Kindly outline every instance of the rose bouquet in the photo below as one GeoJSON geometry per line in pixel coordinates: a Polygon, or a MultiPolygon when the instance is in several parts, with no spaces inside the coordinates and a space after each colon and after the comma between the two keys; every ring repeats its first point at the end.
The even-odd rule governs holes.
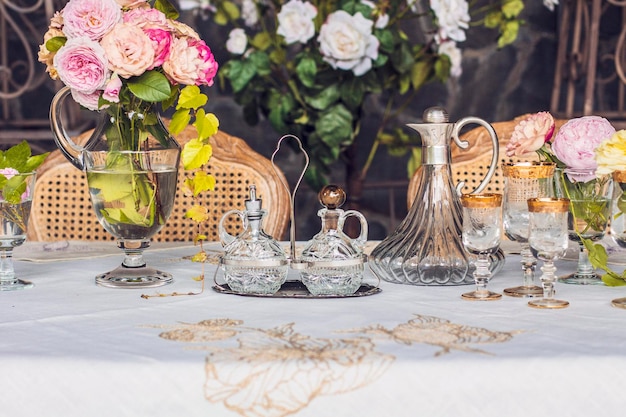
{"type": "MultiPolygon", "coordinates": [[[[159,143],[163,148],[172,146],[169,134],[162,125],[158,111],[176,107],[168,130],[174,134],[181,132],[192,121],[198,135],[184,145],[181,156],[185,169],[195,170],[207,163],[211,155],[211,148],[208,140],[218,129],[218,118],[202,109],[208,99],[200,90],[200,86],[212,86],[218,67],[210,48],[191,27],[176,20],[179,12],[166,0],[69,0],[62,10],[54,14],[39,51],[39,60],[46,65],[51,78],[60,80],[70,89],[72,98],[83,107],[103,114],[105,123],[102,129],[106,143],[103,147],[111,153],[106,160],[106,170],[125,170],[125,177],[91,174],[90,188],[99,188],[98,195],[105,199],[100,213],[109,224],[128,224],[151,228],[155,222],[163,224],[165,216],[155,211],[155,202],[159,196],[157,180],[150,174],[146,174],[137,152],[155,150],[159,143]],[[120,178],[126,186],[120,188],[120,178]]],[[[194,195],[212,188],[214,181],[202,171],[195,171],[185,183],[194,195]]]]}
{"type": "MultiPolygon", "coordinates": [[[[351,163],[356,139],[362,126],[366,97],[375,95],[382,100],[385,110],[375,135],[375,142],[362,171],[353,173],[363,179],[379,146],[385,144],[394,155],[403,154],[411,143],[411,138],[392,122],[411,102],[418,90],[429,81],[444,81],[449,77],[461,76],[461,51],[458,45],[466,40],[466,31],[472,22],[498,31],[498,45],[503,46],[515,40],[520,24],[518,17],[524,6],[523,0],[497,0],[475,10],[470,18],[470,6],[466,0],[396,1],[320,0],[182,0],[182,9],[193,9],[200,15],[230,28],[226,47],[231,56],[220,71],[220,80],[231,87],[248,123],[255,124],[261,115],[267,118],[277,133],[293,133],[302,139],[311,157],[307,178],[316,189],[323,183],[331,165],[340,160],[346,162],[350,178],[351,163]]],[[[414,153],[409,171],[419,163],[419,155],[414,153]]]]}

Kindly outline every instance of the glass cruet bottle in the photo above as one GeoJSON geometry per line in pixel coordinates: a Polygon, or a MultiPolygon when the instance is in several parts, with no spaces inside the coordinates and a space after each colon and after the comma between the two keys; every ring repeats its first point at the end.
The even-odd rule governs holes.
{"type": "Polygon", "coordinates": [[[302,282],[312,295],[350,295],[355,293],[361,285],[363,279],[364,259],[363,250],[367,239],[368,227],[366,219],[360,212],[353,210],[345,211],[339,208],[343,205],[346,199],[345,192],[340,187],[333,185],[327,185],[319,193],[319,201],[324,207],[317,212],[321,220],[321,230],[305,245],[298,263],[305,265],[300,274],[302,282]],[[343,232],[343,226],[346,218],[354,215],[360,222],[361,230],[358,238],[352,239],[343,232]]]}
{"type": "Polygon", "coordinates": [[[220,266],[224,274],[224,278],[231,291],[238,293],[267,295],[276,293],[286,280],[288,269],[288,261],[285,252],[275,239],[268,235],[262,228],[263,217],[268,213],[262,207],[262,199],[257,197],[255,184],[249,187],[249,199],[245,200],[246,211],[230,210],[223,215],[218,225],[219,236],[225,252],[220,261],[220,266]],[[242,221],[243,229],[241,235],[235,236],[228,233],[224,224],[225,220],[232,214],[238,215],[242,221]]]}

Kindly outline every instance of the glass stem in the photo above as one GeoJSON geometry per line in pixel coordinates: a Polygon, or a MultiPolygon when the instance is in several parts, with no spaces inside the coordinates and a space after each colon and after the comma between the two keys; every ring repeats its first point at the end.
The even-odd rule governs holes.
{"type": "Polygon", "coordinates": [[[489,254],[481,253],[478,258],[475,264],[476,268],[474,274],[473,274],[476,286],[476,294],[488,294],[487,286],[491,273],[489,269],[489,254]]]}
{"type": "Polygon", "coordinates": [[[557,270],[552,261],[545,261],[541,269],[543,273],[541,278],[543,290],[543,297],[547,299],[553,299],[555,294],[554,286],[555,274],[556,270],[557,270]]]}
{"type": "Polygon", "coordinates": [[[523,272],[523,287],[531,287],[535,285],[535,272],[536,260],[532,254],[528,243],[526,242],[522,244],[522,248],[520,253],[522,258],[521,261],[523,272]]]}
{"type": "Polygon", "coordinates": [[[0,251],[0,285],[12,284],[16,282],[13,263],[12,249],[6,249],[0,251]]]}
{"type": "Polygon", "coordinates": [[[579,253],[577,269],[577,275],[594,275],[595,271],[589,259],[588,252],[586,248],[582,242],[579,245],[579,253]]]}
{"type": "Polygon", "coordinates": [[[138,268],[145,267],[146,263],[143,257],[143,251],[149,246],[150,242],[141,240],[118,240],[118,247],[124,250],[125,254],[125,257],[122,263],[123,267],[134,268],[138,268]]]}

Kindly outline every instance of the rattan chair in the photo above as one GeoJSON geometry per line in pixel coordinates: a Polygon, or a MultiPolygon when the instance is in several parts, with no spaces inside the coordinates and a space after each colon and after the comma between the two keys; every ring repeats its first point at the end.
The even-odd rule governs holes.
{"type": "MultiPolygon", "coordinates": [[[[489,169],[492,157],[490,136],[484,127],[477,127],[463,134],[460,138],[469,142],[470,148],[464,150],[452,145],[451,149],[452,161],[451,168],[454,185],[464,180],[465,185],[462,191],[468,193],[475,189],[480,183],[489,169]]],[[[509,121],[492,123],[499,140],[499,163],[491,180],[483,192],[502,193],[504,186],[501,165],[506,163],[538,160],[537,154],[523,158],[506,156],[506,146],[517,123],[528,115],[523,115],[509,121]]],[[[407,207],[410,208],[415,198],[419,182],[419,168],[410,180],[407,195],[407,207]]],[[[556,120],[555,133],[567,120],[556,120]]]]}
{"type": "MultiPolygon", "coordinates": [[[[285,238],[290,216],[290,195],[279,180],[285,178],[281,171],[275,172],[269,159],[252,150],[243,140],[220,131],[209,140],[214,150],[207,171],[217,179],[215,189],[202,194],[201,204],[209,208],[211,219],[203,225],[202,233],[206,234],[209,240],[218,241],[218,223],[224,213],[231,209],[244,210],[244,200],[248,197],[249,185],[256,184],[258,196],[263,199],[263,206],[268,212],[264,224],[265,231],[277,239],[285,238]]],[[[84,173],[72,166],[58,150],[53,152],[39,170],[29,227],[29,239],[36,241],[81,240],[115,240],[100,224],[93,210],[84,173]]],[[[186,210],[192,206],[192,198],[180,190],[185,177],[180,167],[175,205],[171,215],[164,227],[152,240],[162,242],[191,241],[198,231],[193,221],[184,217],[186,210]]],[[[238,216],[230,216],[225,224],[230,234],[241,233],[241,221],[238,216]]],[[[193,132],[188,129],[176,137],[181,146],[192,137],[193,132]]],[[[86,132],[82,137],[88,137],[91,132],[86,132]]]]}

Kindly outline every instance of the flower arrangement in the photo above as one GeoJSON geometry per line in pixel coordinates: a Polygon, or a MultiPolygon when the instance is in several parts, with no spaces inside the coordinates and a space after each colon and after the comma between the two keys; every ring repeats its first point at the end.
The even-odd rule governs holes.
{"type": "Polygon", "coordinates": [[[45,153],[38,155],[32,155],[30,145],[25,141],[22,142],[9,148],[5,151],[0,151],[0,223],[5,227],[6,222],[13,223],[20,230],[25,232],[30,211],[30,203],[33,197],[31,188],[33,185],[34,172],[44,161],[49,153],[45,153]]]}
{"type": "MultiPolygon", "coordinates": [[[[353,146],[361,128],[365,98],[376,94],[386,101],[385,111],[375,136],[375,143],[360,175],[364,178],[379,145],[387,145],[394,154],[405,152],[412,139],[399,127],[393,126],[392,120],[407,107],[418,90],[429,81],[441,81],[462,75],[460,45],[466,38],[466,31],[472,23],[498,31],[498,45],[503,46],[515,40],[520,24],[518,17],[524,6],[523,0],[496,0],[470,14],[470,6],[466,0],[432,0],[428,3],[415,0],[392,1],[326,0],[182,0],[181,9],[193,9],[200,15],[230,28],[226,47],[231,56],[220,72],[220,80],[231,87],[248,123],[255,124],[263,114],[279,134],[291,133],[302,139],[311,157],[307,180],[316,188],[322,185],[331,165],[346,155],[347,150],[353,146]]],[[[419,155],[413,155],[412,167],[419,161],[419,155]]]]}
{"type": "MultiPolygon", "coordinates": [[[[177,20],[178,12],[168,0],[69,0],[63,9],[54,14],[39,51],[38,60],[45,64],[51,79],[60,80],[70,89],[74,100],[87,109],[106,113],[112,125],[106,131],[107,147],[112,151],[135,151],[146,150],[148,146],[148,135],[152,135],[164,146],[166,139],[156,126],[160,123],[154,106],[160,105],[162,111],[175,106],[169,129],[172,134],[180,133],[189,123],[195,127],[198,136],[185,144],[181,156],[185,169],[193,171],[185,183],[194,196],[213,187],[215,180],[199,169],[208,162],[212,152],[208,139],[217,131],[219,124],[217,117],[203,109],[209,98],[201,92],[200,86],[212,86],[219,67],[210,48],[191,27],[177,20]]],[[[138,201],[135,206],[122,208],[122,212],[108,218],[112,221],[136,223],[131,219],[136,219],[141,225],[156,218],[165,221],[158,216],[146,216],[153,198],[149,197],[145,207],[138,201]]],[[[139,181],[133,177],[131,195],[156,196],[156,186],[146,175],[139,181]]],[[[188,215],[199,223],[207,219],[197,214],[200,210],[194,205],[188,215]]],[[[111,163],[132,165],[132,161],[120,162],[120,154],[111,163]]]]}

